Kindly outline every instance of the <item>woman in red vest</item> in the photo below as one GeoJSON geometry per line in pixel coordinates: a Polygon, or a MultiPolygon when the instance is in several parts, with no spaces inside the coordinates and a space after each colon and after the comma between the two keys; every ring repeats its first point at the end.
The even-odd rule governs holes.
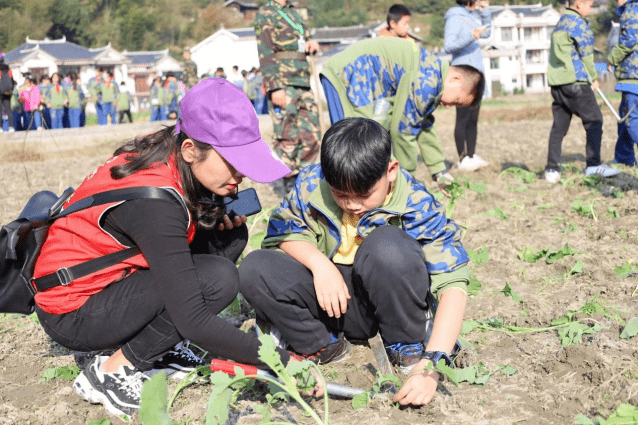
{"type": "MultiPolygon", "coordinates": [[[[222,197],[235,195],[244,176],[259,182],[272,182],[291,172],[261,139],[257,117],[249,100],[239,88],[223,79],[207,79],[194,86],[181,101],[181,118],[176,125],[126,143],[104,164],[82,182],[66,205],[104,191],[137,186],[153,186],[172,189],[175,199],[138,199],[92,207],[61,218],[52,225],[35,268],[35,279],[135,245],[142,253],[116,265],[36,294],[37,314],[44,329],[53,340],[68,348],[78,351],[117,350],[109,357],[98,355],[74,382],[74,391],[90,402],[103,403],[111,413],[129,415],[139,408],[142,381],[155,371],[162,370],[175,377],[182,377],[203,362],[189,350],[185,340],[191,340],[215,355],[245,363],[260,364],[258,353],[259,341],[251,334],[243,333],[217,315],[237,297],[239,279],[235,264],[248,240],[246,217],[237,217],[231,222],[221,201],[222,197]]],[[[280,350],[283,362],[288,362],[290,355],[280,350]]]]}

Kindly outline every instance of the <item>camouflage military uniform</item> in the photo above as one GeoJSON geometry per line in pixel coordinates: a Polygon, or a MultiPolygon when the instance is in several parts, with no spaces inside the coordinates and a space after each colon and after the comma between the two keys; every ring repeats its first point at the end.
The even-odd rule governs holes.
{"type": "Polygon", "coordinates": [[[187,90],[191,88],[199,82],[197,71],[197,65],[192,60],[188,60],[184,63],[183,68],[182,81],[184,81],[186,85],[187,90]]]}
{"type": "Polygon", "coordinates": [[[321,137],[320,133],[318,109],[314,101],[314,97],[310,89],[310,78],[309,65],[305,57],[303,42],[311,37],[309,31],[303,24],[302,18],[288,2],[284,7],[269,0],[260,10],[255,19],[255,27],[260,63],[264,83],[267,93],[283,88],[290,101],[286,107],[276,112],[270,100],[269,108],[274,127],[274,149],[295,175],[305,166],[316,162],[319,151],[321,137]]]}

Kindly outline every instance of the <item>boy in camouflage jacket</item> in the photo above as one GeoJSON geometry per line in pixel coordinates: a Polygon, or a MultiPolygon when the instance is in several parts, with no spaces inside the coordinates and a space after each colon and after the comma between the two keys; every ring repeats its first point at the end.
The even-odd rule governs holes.
{"type": "Polygon", "coordinates": [[[292,171],[291,176],[285,178],[275,190],[284,196],[294,182],[296,174],[305,166],[316,162],[321,138],[318,111],[310,85],[310,75],[309,64],[306,58],[307,53],[315,53],[319,47],[317,42],[310,39],[311,35],[302,18],[288,0],[267,0],[265,5],[260,8],[256,16],[254,25],[263,80],[269,101],[269,108],[274,127],[274,149],[277,154],[292,171]]]}
{"type": "Polygon", "coordinates": [[[618,124],[618,137],[615,149],[615,162],[634,167],[637,163],[633,146],[638,143],[638,95],[638,55],[636,51],[638,43],[638,0],[629,0],[625,2],[621,0],[616,13],[620,18],[620,36],[618,42],[612,49],[608,57],[610,72],[612,66],[616,66],[615,75],[618,81],[615,90],[623,93],[619,111],[621,117],[631,114],[628,120],[618,124]]]}
{"type": "Polygon", "coordinates": [[[332,57],[325,63],[321,78],[328,104],[332,124],[345,117],[365,117],[374,119],[385,127],[390,133],[393,145],[393,153],[403,168],[411,172],[416,171],[418,150],[434,179],[442,188],[453,179],[447,172],[444,162],[445,158],[438,139],[433,129],[434,121],[433,111],[441,104],[445,106],[451,105],[466,106],[481,104],[485,81],[482,73],[468,65],[450,67],[448,62],[444,62],[414,43],[398,38],[379,37],[358,42],[342,52],[332,57]]]}
{"type": "Polygon", "coordinates": [[[599,175],[605,177],[616,175],[618,171],[601,164],[600,154],[602,137],[602,115],[593,91],[598,88],[597,74],[594,64],[594,36],[585,19],[589,14],[594,0],[569,0],[569,7],[558,21],[552,34],[548,72],[548,80],[553,98],[552,108],[554,120],[549,139],[548,158],[545,170],[545,179],[551,183],[557,183],[560,179],[560,164],[562,148],[562,141],[567,132],[573,113],[580,117],[586,132],[586,175],[599,175]]]}
{"type": "Polygon", "coordinates": [[[461,242],[461,231],[453,221],[445,217],[444,210],[423,185],[391,158],[391,143],[389,134],[377,121],[364,118],[346,118],[333,125],[325,134],[321,149],[321,164],[309,166],[301,171],[292,190],[271,216],[261,250],[251,252],[240,264],[240,290],[255,310],[259,324],[268,323],[278,330],[290,349],[316,362],[327,363],[345,358],[351,349],[347,340],[366,340],[379,332],[394,363],[410,376],[394,399],[402,404],[427,405],[436,390],[438,374],[425,368],[451,355],[461,327],[469,279],[468,256],[461,242]],[[430,337],[425,333],[431,293],[437,301],[438,307],[430,337]]]}

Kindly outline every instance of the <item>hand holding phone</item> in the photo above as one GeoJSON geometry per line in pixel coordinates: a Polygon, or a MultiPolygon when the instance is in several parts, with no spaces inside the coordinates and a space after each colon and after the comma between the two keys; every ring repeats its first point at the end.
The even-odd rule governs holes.
{"type": "Polygon", "coordinates": [[[223,202],[226,208],[226,213],[231,221],[237,216],[249,216],[260,212],[262,208],[256,192],[254,188],[248,188],[248,189],[238,192],[236,198],[225,197],[223,202]]]}

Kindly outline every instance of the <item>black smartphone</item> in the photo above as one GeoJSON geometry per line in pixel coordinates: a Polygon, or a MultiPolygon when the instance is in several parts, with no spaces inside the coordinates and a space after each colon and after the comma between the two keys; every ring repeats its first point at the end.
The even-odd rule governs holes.
{"type": "Polygon", "coordinates": [[[235,216],[249,216],[260,212],[262,208],[256,192],[254,188],[249,188],[239,192],[238,191],[237,198],[225,197],[223,202],[226,207],[226,213],[232,221],[235,216]]]}

